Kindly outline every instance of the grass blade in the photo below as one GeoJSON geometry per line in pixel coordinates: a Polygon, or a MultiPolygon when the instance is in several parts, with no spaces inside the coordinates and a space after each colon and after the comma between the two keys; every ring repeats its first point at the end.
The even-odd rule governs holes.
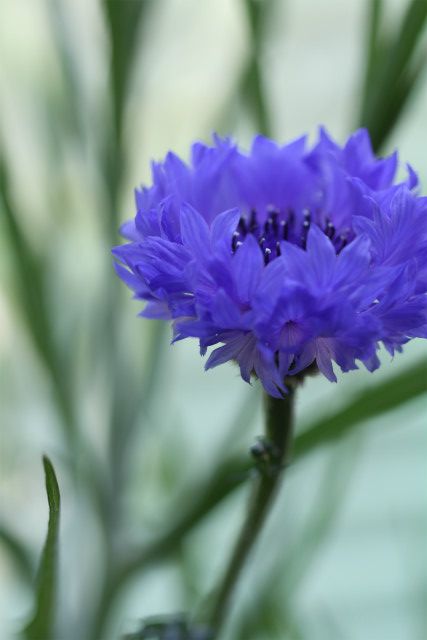
{"type": "Polygon", "coordinates": [[[104,0],[102,4],[110,42],[111,57],[110,64],[110,84],[112,119],[112,129],[108,128],[105,133],[103,164],[105,183],[109,198],[109,224],[108,228],[111,240],[116,238],[118,222],[117,202],[120,185],[125,169],[126,159],[122,143],[122,130],[124,109],[138,41],[138,37],[142,16],[151,3],[147,0],[104,0]]]}
{"type": "Polygon", "coordinates": [[[374,148],[379,149],[397,122],[420,74],[414,70],[417,47],[424,29],[427,18],[427,0],[411,0],[400,24],[393,37],[386,38],[380,28],[381,4],[378,0],[372,4],[369,20],[369,41],[365,75],[364,90],[361,108],[360,124],[367,127],[370,132],[374,148]]]}
{"type": "Polygon", "coordinates": [[[369,4],[368,28],[366,65],[365,82],[365,88],[364,93],[366,97],[369,93],[370,89],[372,85],[372,81],[375,75],[380,56],[380,24],[383,11],[383,0],[372,0],[369,4]]]}
{"type": "Polygon", "coordinates": [[[50,376],[58,408],[62,417],[62,424],[68,444],[73,448],[76,438],[76,430],[71,395],[70,373],[72,368],[70,363],[64,366],[62,354],[52,338],[53,334],[49,306],[46,298],[45,285],[45,268],[42,260],[35,253],[28,242],[20,222],[20,218],[12,202],[9,187],[9,178],[6,163],[0,155],[0,207],[5,228],[9,241],[9,247],[12,258],[16,300],[19,305],[29,335],[40,359],[48,371],[50,376]]]}
{"type": "Polygon", "coordinates": [[[111,47],[111,83],[113,100],[114,122],[115,128],[119,138],[121,133],[123,110],[136,47],[141,17],[148,4],[147,0],[125,0],[121,2],[114,0],[104,0],[103,5],[106,22],[109,32],[111,47]]]}
{"type": "Polygon", "coordinates": [[[241,91],[245,104],[249,105],[253,115],[256,128],[258,133],[268,136],[271,135],[271,131],[270,120],[263,87],[261,63],[262,43],[263,28],[265,19],[266,6],[269,0],[246,0],[246,5],[250,31],[251,52],[241,84],[241,91]]]}
{"type": "Polygon", "coordinates": [[[43,461],[45,476],[46,490],[49,508],[49,515],[48,530],[39,568],[37,578],[36,601],[35,612],[31,621],[25,629],[23,635],[26,640],[54,640],[53,631],[57,593],[58,540],[59,536],[60,512],[60,492],[55,472],[52,463],[45,455],[43,461]]]}

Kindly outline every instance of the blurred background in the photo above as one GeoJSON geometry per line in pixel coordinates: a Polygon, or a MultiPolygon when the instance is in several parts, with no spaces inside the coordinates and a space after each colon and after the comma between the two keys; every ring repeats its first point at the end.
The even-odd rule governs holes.
{"type": "MultiPolygon", "coordinates": [[[[169,327],[136,318],[139,308],[113,273],[110,248],[119,242],[118,224],[134,214],[133,187],[149,180],[149,163],[172,149],[185,157],[193,139],[208,141],[213,131],[235,136],[244,147],[258,130],[284,142],[307,131],[313,139],[321,123],[341,142],[358,124],[368,125],[377,151],[385,154],[395,149],[418,170],[423,188],[427,183],[426,124],[427,94],[425,0],[328,0],[246,0],[38,0],[2,0],[0,27],[0,408],[0,639],[13,638],[30,620],[41,595],[35,577],[46,535],[48,512],[41,457],[47,453],[57,471],[62,505],[59,545],[59,579],[52,602],[52,625],[42,621],[38,640],[110,640],[138,630],[142,618],[198,610],[222,571],[243,515],[249,488],[244,471],[248,449],[262,429],[260,388],[244,385],[232,365],[204,373],[196,342],[169,346],[169,327]]],[[[298,395],[296,457],[240,586],[223,640],[424,640],[427,636],[427,347],[415,340],[393,359],[382,353],[383,367],[373,375],[361,370],[342,375],[337,386],[320,377],[308,380],[298,395]]],[[[36,639],[35,626],[24,637],[36,639]]]]}

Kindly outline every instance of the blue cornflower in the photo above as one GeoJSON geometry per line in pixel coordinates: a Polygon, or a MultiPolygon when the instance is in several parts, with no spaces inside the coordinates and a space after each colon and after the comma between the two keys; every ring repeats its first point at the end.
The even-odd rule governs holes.
{"type": "Polygon", "coordinates": [[[382,342],[392,355],[412,337],[427,337],[427,199],[416,195],[417,176],[409,165],[407,180],[396,184],[397,153],[383,159],[375,158],[366,130],[354,132],[343,147],[338,146],[322,128],[316,145],[310,149],[304,136],[284,146],[257,135],[248,154],[241,152],[233,141],[214,136],[213,145],[193,144],[189,165],[170,152],[163,162],[152,164],[153,185],[136,191],[136,218],[122,226],[122,233],[130,242],[114,249],[117,273],[134,292],[136,298],[147,302],[141,316],[171,320],[175,339],[198,337],[202,354],[216,344],[206,363],[207,370],[230,360],[238,363],[244,381],[256,374],[269,394],[277,397],[285,390],[285,379],[315,366],[330,380],[335,381],[333,362],[345,372],[356,368],[359,360],[371,371],[379,366],[377,352],[382,342]]]}

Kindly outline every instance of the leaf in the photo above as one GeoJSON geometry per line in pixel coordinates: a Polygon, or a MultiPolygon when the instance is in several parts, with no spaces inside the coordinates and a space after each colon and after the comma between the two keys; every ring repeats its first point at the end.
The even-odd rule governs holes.
{"type": "Polygon", "coordinates": [[[269,3],[264,0],[246,0],[246,5],[250,34],[249,40],[252,46],[246,69],[242,77],[241,84],[241,93],[245,105],[249,107],[254,118],[254,122],[257,132],[267,136],[271,134],[271,128],[268,107],[266,103],[263,85],[261,62],[261,53],[263,42],[263,36],[266,8],[269,3]]]}
{"type": "Polygon", "coordinates": [[[378,63],[380,56],[380,25],[383,9],[383,0],[371,0],[368,7],[369,12],[368,21],[369,28],[367,30],[367,48],[365,79],[365,95],[368,95],[378,63]]]}
{"type": "Polygon", "coordinates": [[[24,311],[24,315],[30,333],[40,355],[45,362],[51,362],[51,348],[48,338],[49,334],[43,302],[42,272],[43,268],[40,259],[35,254],[27,240],[21,225],[20,218],[13,205],[10,193],[7,167],[4,159],[0,156],[0,201],[3,219],[9,238],[9,244],[17,287],[19,301],[24,311]]]}
{"type": "Polygon", "coordinates": [[[408,369],[388,379],[357,394],[352,401],[334,415],[316,421],[302,433],[295,438],[294,447],[294,459],[298,460],[313,451],[345,436],[366,421],[397,408],[401,405],[419,396],[427,391],[427,362],[423,360],[408,369]]]}
{"type": "Polygon", "coordinates": [[[49,509],[49,515],[48,530],[37,576],[35,613],[31,621],[23,631],[23,635],[26,640],[54,640],[53,631],[57,593],[58,547],[60,516],[60,492],[55,472],[52,463],[45,455],[43,461],[45,480],[49,509]]]}
{"type": "Polygon", "coordinates": [[[27,581],[31,581],[33,576],[33,565],[31,556],[23,542],[18,539],[16,535],[9,530],[6,526],[0,524],[0,543],[8,553],[9,556],[13,561],[23,578],[27,581]]]}
{"type": "MultiPolygon", "coordinates": [[[[51,31],[57,51],[57,56],[61,69],[61,75],[63,79],[63,91],[61,95],[61,103],[51,110],[51,122],[60,116],[57,126],[61,128],[64,134],[69,129],[70,134],[74,136],[74,140],[79,138],[85,140],[84,119],[84,107],[82,100],[81,74],[76,53],[79,43],[73,40],[69,30],[70,18],[66,10],[64,0],[48,0],[48,13],[51,23],[51,31]]],[[[45,106],[49,109],[49,103],[45,106]]]]}
{"type": "Polygon", "coordinates": [[[141,17],[149,4],[148,0],[124,0],[120,1],[114,0],[104,0],[103,5],[106,21],[109,32],[111,47],[111,81],[113,97],[115,127],[119,138],[122,124],[123,109],[137,44],[137,39],[141,17]]]}
{"type": "Polygon", "coordinates": [[[408,5],[406,12],[392,37],[387,37],[380,28],[382,2],[375,0],[371,5],[368,29],[369,34],[363,97],[361,107],[360,124],[367,127],[370,132],[374,148],[379,149],[397,122],[409,97],[413,91],[421,74],[417,70],[426,61],[423,54],[423,63],[414,61],[417,47],[427,19],[427,0],[413,0],[408,5]]]}
{"type": "Polygon", "coordinates": [[[147,0],[103,0],[102,4],[109,36],[111,53],[110,72],[110,85],[112,105],[112,130],[106,129],[104,142],[105,147],[102,161],[106,187],[109,198],[109,225],[108,229],[112,241],[116,237],[118,222],[118,214],[117,199],[122,176],[124,175],[126,158],[122,146],[122,130],[124,109],[138,41],[139,28],[143,14],[152,4],[147,0]]]}
{"type": "Polygon", "coordinates": [[[62,367],[62,357],[52,338],[50,310],[47,302],[45,288],[45,267],[41,258],[35,253],[27,239],[21,224],[19,215],[10,195],[8,170],[4,159],[0,154],[0,209],[9,241],[9,248],[13,264],[14,283],[16,287],[16,297],[22,311],[28,333],[41,360],[49,373],[56,396],[56,400],[63,419],[62,423],[68,443],[73,444],[75,432],[68,374],[71,368],[68,362],[66,367],[62,367]]]}

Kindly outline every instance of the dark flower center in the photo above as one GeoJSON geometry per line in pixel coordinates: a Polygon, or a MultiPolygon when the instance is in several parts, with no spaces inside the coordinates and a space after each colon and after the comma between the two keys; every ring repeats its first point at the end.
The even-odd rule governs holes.
{"type": "MultiPolygon", "coordinates": [[[[249,215],[241,215],[237,228],[232,237],[232,252],[235,253],[249,234],[253,235],[257,241],[263,254],[266,265],[274,258],[281,255],[281,242],[287,241],[306,249],[308,233],[312,222],[312,213],[307,209],[298,215],[291,209],[281,212],[271,206],[267,211],[267,217],[264,223],[259,223],[257,211],[253,209],[249,215]]],[[[332,222],[326,217],[320,227],[333,244],[338,254],[348,243],[348,234],[338,234],[332,222]]]]}

